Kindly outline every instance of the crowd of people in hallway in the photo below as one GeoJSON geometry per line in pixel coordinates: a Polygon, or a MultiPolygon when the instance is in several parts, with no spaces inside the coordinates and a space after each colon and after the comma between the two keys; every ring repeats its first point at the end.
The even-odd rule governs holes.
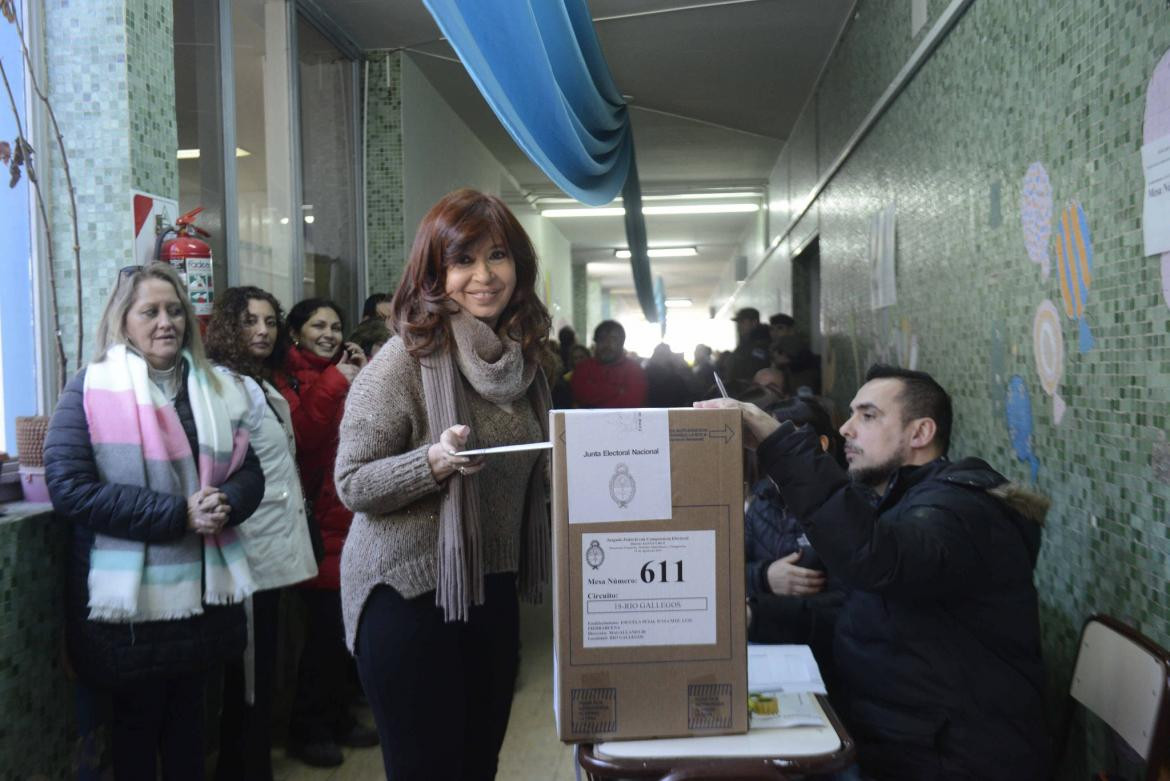
{"type": "Polygon", "coordinates": [[[688,365],[682,353],[673,351],[669,344],[660,342],[646,360],[626,350],[626,329],[616,320],[604,320],[594,328],[592,350],[579,343],[571,326],[562,327],[546,349],[541,363],[551,386],[554,408],[655,408],[688,407],[696,401],[721,395],[714,376],[718,373],[731,396],[765,406],[792,395],[811,396],[819,391],[819,359],[795,331],[795,320],[785,313],[772,316],[772,326],[759,326],[759,312],[752,307],[737,311],[735,319],[740,336],[736,349],[718,355],[705,343],[694,346],[694,362],[688,365]]]}
{"type": "Polygon", "coordinates": [[[528,450],[487,459],[461,453],[472,448],[548,440],[548,409],[705,406],[740,408],[750,449],[745,546],[750,640],[810,644],[848,728],[858,742],[860,762],[851,779],[1039,779],[1048,763],[1036,593],[1032,581],[1046,505],[977,459],[947,460],[953,414],[949,395],[926,373],[873,367],[838,427],[819,392],[818,360],[783,313],[762,324],[755,308],[737,311],[738,345],[721,357],[699,344],[692,367],[663,343],[644,363],[625,351],[625,329],[612,319],[596,325],[591,351],[566,327],[550,341],[551,318],[536,293],[537,258],[529,238],[501,199],[460,189],[440,200],[422,220],[397,292],[371,296],[352,330],[337,302],[311,296],[285,311],[270,291],[236,286],[218,294],[211,319],[201,329],[179,276],[165,263],[124,269],[105,308],[93,361],[69,382],[53,416],[45,446],[46,477],[54,507],[73,529],[67,588],[67,654],[79,691],[79,725],[105,723],[114,778],[132,778],[204,779],[204,757],[215,742],[218,779],[271,779],[278,659],[300,653],[288,725],[288,752],[314,767],[343,764],[343,747],[380,747],[388,779],[493,778],[507,726],[519,656],[518,598],[538,598],[550,564],[546,454],[528,450]],[[218,734],[205,735],[207,686],[223,669],[218,734]],[[369,703],[374,730],[353,716],[357,700],[369,703]],[[304,632],[294,638],[282,625],[294,609],[304,632]]]}

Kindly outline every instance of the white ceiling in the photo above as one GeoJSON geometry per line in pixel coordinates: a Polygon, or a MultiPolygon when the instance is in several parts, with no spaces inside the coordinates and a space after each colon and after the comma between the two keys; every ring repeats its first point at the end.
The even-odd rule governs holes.
{"type": "MultiPolygon", "coordinates": [[[[693,192],[745,187],[764,195],[768,176],[853,9],[856,0],[590,0],[589,5],[605,56],[618,86],[629,102],[643,194],[693,192]]],[[[528,199],[562,194],[524,155],[497,121],[420,0],[316,0],[317,5],[362,49],[404,49],[410,51],[428,79],[511,174],[528,199]]],[[[743,239],[760,221],[752,214],[646,217],[650,246],[696,245],[699,257],[651,260],[653,273],[665,277],[668,295],[689,297],[704,306],[743,239]]],[[[573,245],[574,263],[613,259],[613,249],[627,246],[621,217],[556,219],[557,225],[573,245]]],[[[617,267],[597,275],[619,301],[633,303],[631,276],[617,267]]]]}

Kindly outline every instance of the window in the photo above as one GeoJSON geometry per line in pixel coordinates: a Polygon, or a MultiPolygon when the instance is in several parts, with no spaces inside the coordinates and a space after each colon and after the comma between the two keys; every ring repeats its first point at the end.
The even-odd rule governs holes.
{"type": "Polygon", "coordinates": [[[297,4],[282,0],[174,0],[176,97],[179,147],[180,213],[203,205],[199,224],[210,232],[218,290],[229,284],[255,285],[271,292],[288,308],[306,295],[334,297],[352,318],[357,301],[362,259],[357,135],[356,68],[353,52],[339,50],[334,38],[318,31],[330,25],[310,3],[312,22],[293,10],[297,4]]]}
{"type": "Polygon", "coordinates": [[[301,206],[304,256],[303,295],[329,297],[346,309],[346,325],[352,328],[360,314],[357,286],[358,274],[359,211],[356,162],[359,158],[356,124],[356,64],[303,16],[297,15],[297,40],[303,201],[301,206]]]}
{"type": "Polygon", "coordinates": [[[173,4],[174,15],[176,112],[178,137],[179,213],[183,214],[199,206],[205,208],[196,222],[212,235],[205,239],[212,249],[215,287],[222,290],[228,283],[228,234],[225,216],[224,115],[221,81],[220,11],[218,0],[175,0],[173,4]]]}
{"type": "MultiPolygon", "coordinates": [[[[26,175],[13,187],[3,187],[2,195],[4,207],[0,209],[0,234],[4,247],[0,254],[0,277],[6,281],[0,287],[0,425],[0,448],[12,455],[16,450],[15,417],[38,414],[38,376],[41,370],[37,347],[35,319],[37,307],[33,252],[30,191],[26,175]]],[[[26,137],[33,133],[24,95],[25,75],[20,41],[15,26],[0,17],[0,58],[12,88],[14,100],[21,111],[21,121],[26,137]]],[[[19,133],[6,94],[0,91],[0,138],[12,149],[19,133]]],[[[24,3],[17,3],[17,12],[23,16],[24,3]]]]}
{"type": "Polygon", "coordinates": [[[291,64],[289,48],[288,5],[284,0],[234,0],[231,4],[232,42],[234,66],[236,161],[236,186],[239,281],[271,291],[288,309],[299,299],[300,287],[293,284],[293,261],[301,218],[294,214],[291,64]]]}

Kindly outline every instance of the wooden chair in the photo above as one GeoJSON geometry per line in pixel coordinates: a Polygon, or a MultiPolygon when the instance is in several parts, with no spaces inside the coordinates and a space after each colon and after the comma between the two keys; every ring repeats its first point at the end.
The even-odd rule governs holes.
{"type": "Polygon", "coordinates": [[[1109,616],[1095,615],[1087,620],[1083,628],[1065,713],[1060,731],[1053,779],[1059,771],[1068,741],[1074,700],[1109,726],[1146,763],[1145,781],[1157,781],[1170,759],[1170,653],[1134,629],[1109,616]]]}

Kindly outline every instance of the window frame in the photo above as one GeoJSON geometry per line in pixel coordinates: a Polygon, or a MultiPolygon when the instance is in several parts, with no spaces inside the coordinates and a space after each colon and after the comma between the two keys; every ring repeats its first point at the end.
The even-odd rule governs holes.
{"type": "MultiPolygon", "coordinates": [[[[336,46],[351,62],[351,75],[355,158],[353,162],[353,177],[357,210],[354,266],[356,301],[339,303],[358,308],[368,293],[365,224],[363,117],[360,103],[361,67],[366,57],[350,37],[311,0],[288,0],[285,15],[289,81],[288,90],[290,121],[289,164],[291,187],[287,214],[300,215],[303,202],[303,190],[301,158],[300,99],[297,35],[298,15],[336,46]]],[[[239,215],[236,149],[236,116],[235,69],[231,4],[222,0],[214,0],[218,3],[219,22],[220,71],[219,75],[223,122],[224,238],[228,286],[241,285],[239,257],[239,215]]],[[[290,268],[294,299],[289,306],[304,297],[304,225],[300,221],[293,235],[290,268]]]]}

